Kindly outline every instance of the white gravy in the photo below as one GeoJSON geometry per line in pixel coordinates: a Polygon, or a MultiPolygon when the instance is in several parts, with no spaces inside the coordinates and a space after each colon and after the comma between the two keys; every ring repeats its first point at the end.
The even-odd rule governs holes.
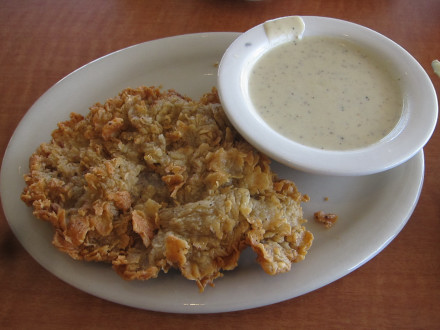
{"type": "Polygon", "coordinates": [[[402,113],[403,99],[398,79],[394,77],[383,62],[364,49],[342,38],[322,37],[306,37],[302,39],[280,44],[261,57],[252,68],[249,78],[249,95],[258,113],[270,126],[284,136],[302,144],[328,150],[341,150],[361,148],[377,142],[387,135],[396,125],[402,113]]]}
{"type": "Polygon", "coordinates": [[[305,24],[303,20],[300,16],[289,16],[287,17],[281,18],[265,22],[263,26],[267,37],[271,43],[277,43],[284,42],[290,40],[297,40],[301,39],[305,29],[305,24]]]}

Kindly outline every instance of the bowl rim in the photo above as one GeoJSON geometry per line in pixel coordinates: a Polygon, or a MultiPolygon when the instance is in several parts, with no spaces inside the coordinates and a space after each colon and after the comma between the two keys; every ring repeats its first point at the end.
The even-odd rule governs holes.
{"type": "MultiPolygon", "coordinates": [[[[304,36],[326,36],[342,38],[365,47],[383,57],[401,79],[401,85],[404,102],[402,116],[394,130],[379,142],[362,148],[349,150],[324,150],[306,146],[284,137],[266,124],[256,112],[247,94],[247,81],[250,68],[262,55],[276,45],[271,45],[264,30],[264,22],[243,33],[228,47],[219,64],[217,84],[220,100],[231,123],[244,138],[256,148],[268,156],[285,165],[310,173],[347,176],[372,174],[390,169],[410,159],[428,142],[436,126],[438,111],[437,96],[433,85],[429,77],[417,60],[402,47],[387,37],[367,27],[347,21],[333,18],[317,16],[300,16],[305,24],[304,36]]],[[[286,18],[292,16],[278,17],[272,21],[286,18]]]]}

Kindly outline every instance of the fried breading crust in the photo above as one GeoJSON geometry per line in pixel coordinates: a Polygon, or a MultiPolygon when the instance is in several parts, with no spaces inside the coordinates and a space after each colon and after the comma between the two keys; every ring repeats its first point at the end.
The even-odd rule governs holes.
{"type": "Polygon", "coordinates": [[[201,291],[216,278],[222,275],[221,271],[236,268],[241,250],[250,245],[257,254],[257,260],[268,274],[276,274],[289,271],[292,263],[304,259],[314,237],[305,228],[300,203],[306,200],[291,181],[277,179],[269,168],[269,159],[250,146],[231,126],[222,109],[215,89],[196,102],[171,90],[164,92],[154,87],[141,87],[136,89],[127,89],[105,103],[92,106],[86,117],[72,113],[69,120],[58,124],[49,143],[43,143],[30,158],[30,172],[25,177],[26,186],[21,197],[26,204],[33,207],[33,213],[38,218],[50,222],[55,230],[53,244],[60,250],[79,260],[109,262],[124,279],[148,279],[157,277],[160,271],[166,272],[172,267],[179,269],[183,276],[197,283],[201,291]]]}

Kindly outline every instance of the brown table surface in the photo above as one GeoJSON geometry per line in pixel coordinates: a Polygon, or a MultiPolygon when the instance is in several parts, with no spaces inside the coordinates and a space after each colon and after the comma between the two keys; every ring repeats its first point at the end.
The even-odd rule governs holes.
{"type": "MultiPolygon", "coordinates": [[[[119,328],[127,325],[134,328],[198,329],[215,327],[228,328],[347,328],[410,328],[427,329],[440,328],[440,135],[437,130],[425,148],[426,168],[424,186],[418,205],[406,226],[384,251],[360,268],[331,284],[308,294],[272,305],[244,311],[204,315],[171,314],[134,309],[100,299],[78,290],[60,280],[40,266],[22,247],[11,231],[2,212],[0,216],[0,328],[72,328],[76,326],[95,328],[119,328]]],[[[51,86],[73,70],[101,56],[128,46],[158,38],[196,32],[231,31],[244,31],[268,19],[294,14],[326,16],[348,20],[372,28],[399,43],[415,57],[429,74],[437,91],[440,92],[440,77],[434,76],[430,61],[440,57],[440,0],[372,0],[368,1],[334,0],[273,0],[253,1],[231,0],[33,0],[0,0],[0,145],[2,157],[15,127],[32,104],[51,86]]]]}

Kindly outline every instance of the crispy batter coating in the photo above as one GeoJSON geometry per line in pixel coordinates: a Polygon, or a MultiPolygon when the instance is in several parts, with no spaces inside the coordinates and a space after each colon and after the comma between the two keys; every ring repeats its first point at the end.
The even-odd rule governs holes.
{"type": "Polygon", "coordinates": [[[291,181],[277,179],[269,166],[269,159],[250,146],[231,126],[224,113],[215,90],[194,101],[171,90],[164,92],[154,87],[141,87],[136,89],[127,89],[105,103],[92,106],[86,117],[72,113],[69,120],[58,124],[49,143],[43,143],[30,158],[30,173],[25,176],[26,187],[21,196],[22,200],[32,208],[35,216],[52,224],[55,230],[53,244],[60,250],[79,260],[109,262],[124,279],[148,279],[157,277],[160,271],[167,272],[171,267],[179,269],[183,276],[197,283],[201,291],[224,271],[236,268],[242,250],[249,245],[257,254],[257,260],[268,274],[276,274],[289,271],[292,263],[303,259],[312,243],[313,235],[305,229],[300,203],[306,200],[291,181]]]}
{"type": "Polygon", "coordinates": [[[335,214],[329,213],[325,213],[325,212],[321,210],[314,213],[314,219],[319,223],[323,224],[326,228],[330,228],[334,226],[336,223],[338,219],[338,216],[335,214]]]}

